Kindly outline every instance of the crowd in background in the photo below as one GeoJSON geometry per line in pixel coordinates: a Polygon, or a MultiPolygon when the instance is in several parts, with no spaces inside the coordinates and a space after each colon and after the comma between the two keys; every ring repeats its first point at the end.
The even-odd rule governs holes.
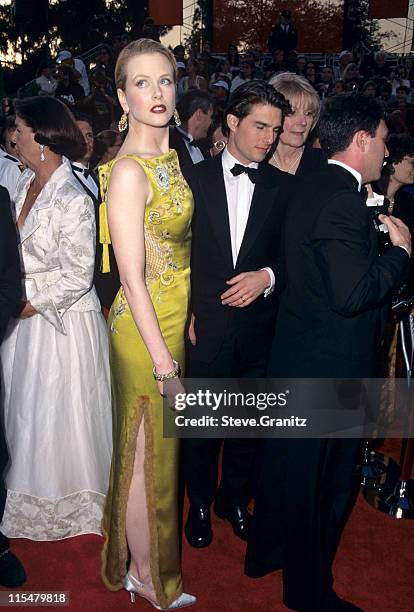
{"type": "MultiPolygon", "coordinates": [[[[410,58],[400,58],[381,51],[371,52],[357,45],[352,51],[343,50],[335,56],[307,56],[292,49],[274,48],[275,37],[269,36],[269,49],[265,52],[259,44],[241,52],[235,42],[229,45],[226,54],[215,53],[208,41],[204,42],[200,52],[187,52],[184,46],[178,44],[173,51],[177,61],[178,71],[177,96],[179,100],[188,91],[196,89],[209,92],[214,102],[213,122],[208,134],[210,146],[214,143],[213,132],[220,123],[222,115],[230,94],[240,85],[253,79],[269,79],[278,73],[287,71],[303,76],[312,86],[320,97],[322,109],[330,98],[338,94],[349,91],[361,91],[364,95],[380,98],[388,112],[388,125],[390,132],[414,134],[414,108],[412,90],[414,83],[414,64],[410,58]]],[[[91,119],[95,136],[95,152],[92,161],[96,166],[102,158],[104,162],[108,160],[108,152],[117,140],[116,133],[121,111],[117,98],[114,80],[114,66],[119,53],[130,39],[126,36],[116,38],[112,45],[104,44],[85,62],[68,50],[61,50],[53,61],[43,63],[39,66],[36,77],[19,92],[23,97],[27,95],[52,95],[64,102],[70,109],[81,112],[91,119]]],[[[7,139],[7,131],[13,124],[13,111],[10,97],[4,97],[1,102],[0,117],[4,126],[0,145],[10,154],[7,139]]]]}

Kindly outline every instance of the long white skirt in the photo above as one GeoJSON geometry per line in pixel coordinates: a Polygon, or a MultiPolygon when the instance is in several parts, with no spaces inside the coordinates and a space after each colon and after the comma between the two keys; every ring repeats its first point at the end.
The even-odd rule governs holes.
{"type": "Polygon", "coordinates": [[[5,431],[10,457],[9,468],[6,472],[7,502],[0,530],[9,537],[23,537],[35,540],[56,540],[87,533],[101,534],[100,525],[104,500],[107,491],[112,447],[111,420],[111,401],[107,334],[105,322],[100,312],[68,312],[64,316],[67,335],[62,335],[40,315],[11,322],[0,350],[5,431]]]}

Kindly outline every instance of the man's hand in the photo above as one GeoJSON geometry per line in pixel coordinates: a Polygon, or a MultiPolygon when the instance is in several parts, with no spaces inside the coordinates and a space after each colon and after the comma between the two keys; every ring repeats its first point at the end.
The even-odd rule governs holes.
{"type": "Polygon", "coordinates": [[[407,250],[409,255],[411,256],[411,236],[408,227],[399,219],[393,216],[389,216],[381,214],[379,218],[382,223],[388,227],[391,242],[395,246],[399,246],[403,247],[407,250]]]}
{"type": "Polygon", "coordinates": [[[248,306],[270,286],[271,282],[269,274],[266,270],[260,270],[258,271],[244,272],[227,281],[227,284],[232,286],[226,292],[221,295],[222,305],[236,306],[240,308],[248,306]]]}
{"type": "Polygon", "coordinates": [[[188,338],[193,346],[197,345],[196,344],[196,337],[194,324],[195,322],[195,317],[193,313],[191,313],[189,325],[188,330],[188,338]]]}

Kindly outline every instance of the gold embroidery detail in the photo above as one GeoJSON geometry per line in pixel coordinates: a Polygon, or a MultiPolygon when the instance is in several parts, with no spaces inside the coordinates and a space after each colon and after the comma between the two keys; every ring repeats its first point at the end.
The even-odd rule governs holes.
{"type": "Polygon", "coordinates": [[[174,265],[172,260],[173,254],[173,250],[171,246],[163,241],[163,239],[157,236],[152,232],[146,228],[144,228],[145,246],[146,253],[145,280],[147,285],[158,278],[162,285],[169,285],[173,282],[174,278],[172,274],[167,274],[168,269],[174,269],[174,265]]]}
{"type": "Polygon", "coordinates": [[[121,288],[118,299],[118,303],[116,305],[113,309],[113,313],[112,318],[110,325],[110,331],[113,333],[119,333],[115,326],[117,319],[125,313],[127,309],[127,302],[124,294],[122,288],[121,288]]]}

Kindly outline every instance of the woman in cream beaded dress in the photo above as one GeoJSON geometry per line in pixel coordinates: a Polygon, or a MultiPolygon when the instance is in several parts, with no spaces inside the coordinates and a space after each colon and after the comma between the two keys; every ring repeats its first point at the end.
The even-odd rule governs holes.
{"type": "Polygon", "coordinates": [[[184,359],[184,327],[187,316],[189,296],[191,221],[193,205],[192,195],[181,173],[176,153],[168,147],[168,123],[174,111],[176,70],[174,57],[165,47],[151,40],[143,39],[129,44],[120,54],[115,72],[118,95],[124,112],[119,128],[128,127],[126,139],[117,157],[99,169],[104,203],[100,212],[101,240],[104,244],[103,269],[107,266],[107,244],[110,236],[119,269],[122,285],[112,306],[108,321],[114,407],[114,450],[109,491],[104,513],[103,530],[106,540],[103,552],[103,581],[110,590],[117,590],[124,586],[134,600],[136,594],[145,598],[160,609],[176,609],[195,603],[195,598],[183,592],[179,555],[178,510],[178,440],[163,438],[161,393],[167,389],[161,379],[165,377],[181,388],[177,362],[182,364],[184,359]],[[109,234],[104,230],[106,213],[109,227],[109,234]]]}

